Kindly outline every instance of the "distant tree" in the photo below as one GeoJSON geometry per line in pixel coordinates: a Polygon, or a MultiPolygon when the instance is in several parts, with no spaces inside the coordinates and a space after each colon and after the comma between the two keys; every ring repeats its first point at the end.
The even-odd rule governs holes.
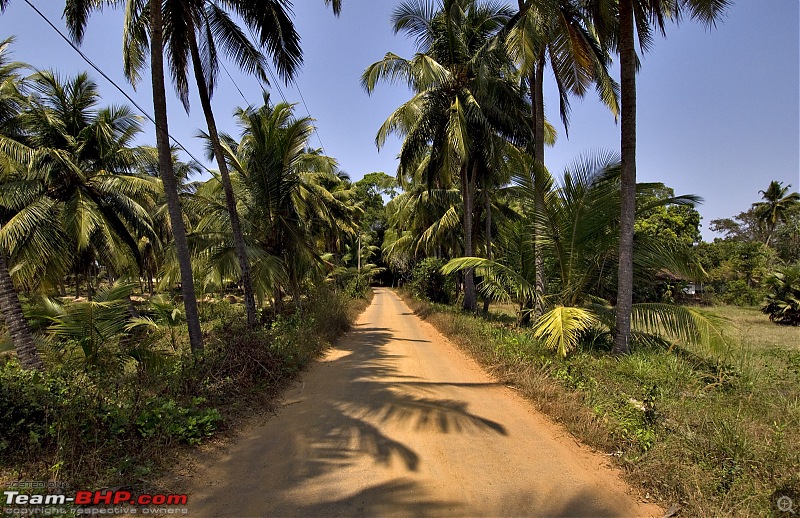
{"type": "Polygon", "coordinates": [[[690,247],[701,240],[701,236],[699,228],[701,217],[696,208],[691,204],[678,204],[666,205],[653,202],[674,197],[674,190],[667,187],[653,189],[653,194],[637,196],[637,204],[641,207],[654,206],[650,208],[645,208],[641,213],[637,214],[634,227],[637,234],[647,234],[654,237],[670,239],[684,246],[690,247]]]}
{"type": "Polygon", "coordinates": [[[712,219],[709,225],[709,230],[723,235],[724,239],[739,241],[757,241],[764,242],[766,239],[766,231],[760,222],[755,210],[753,207],[731,218],[712,219]]]}
{"type": "Polygon", "coordinates": [[[786,211],[800,204],[800,193],[796,192],[789,192],[791,185],[784,187],[782,182],[776,181],[772,181],[767,189],[759,191],[762,195],[764,201],[754,203],[753,207],[759,219],[767,228],[767,236],[764,244],[770,245],[775,229],[779,222],[786,222],[786,211]]]}
{"type": "Polygon", "coordinates": [[[725,239],[717,239],[711,243],[701,242],[694,250],[694,255],[708,274],[707,284],[711,289],[707,290],[721,301],[729,304],[751,306],[759,303],[763,298],[762,281],[768,274],[776,261],[775,251],[760,241],[752,241],[725,239]]]}
{"type": "Polygon", "coordinates": [[[362,231],[373,231],[380,234],[378,242],[382,241],[382,234],[386,227],[386,218],[383,195],[387,195],[391,200],[398,195],[398,188],[396,179],[382,172],[367,173],[362,179],[353,184],[353,191],[354,201],[360,204],[364,212],[360,219],[362,231]]]}

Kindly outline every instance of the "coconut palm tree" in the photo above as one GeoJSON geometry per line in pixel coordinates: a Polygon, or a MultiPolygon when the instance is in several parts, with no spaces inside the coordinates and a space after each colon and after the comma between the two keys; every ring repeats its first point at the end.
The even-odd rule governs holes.
{"type": "MultiPolygon", "coordinates": [[[[512,80],[513,72],[510,59],[502,46],[487,45],[512,17],[513,12],[505,6],[468,0],[446,0],[435,2],[420,1],[402,3],[393,14],[394,29],[415,38],[418,52],[410,61],[390,53],[367,69],[362,76],[362,86],[371,93],[378,81],[406,81],[415,95],[388,117],[378,132],[376,143],[380,148],[390,132],[404,137],[400,155],[399,175],[424,163],[427,182],[430,186],[437,175],[453,177],[461,190],[464,206],[462,222],[465,254],[474,255],[474,211],[479,178],[486,175],[497,154],[501,152],[492,136],[498,133],[512,142],[524,142],[531,132],[520,125],[521,115],[529,110],[517,83],[512,80]]],[[[476,300],[473,271],[467,269],[464,278],[464,310],[476,311],[476,300]]]]}
{"type": "Polygon", "coordinates": [[[7,188],[0,195],[0,203],[14,215],[5,223],[0,235],[15,256],[17,277],[28,284],[59,282],[68,271],[78,265],[85,266],[89,296],[92,289],[90,278],[96,263],[120,275],[131,265],[142,266],[137,241],[142,237],[154,237],[148,202],[161,190],[157,179],[136,173],[140,157],[148,151],[131,146],[140,130],[140,121],[125,105],[96,109],[99,98],[96,84],[84,73],[66,81],[50,71],[41,71],[28,78],[31,92],[28,106],[19,117],[26,130],[25,140],[32,150],[29,161],[9,170],[2,176],[7,188]]]}
{"type": "MultiPolygon", "coordinates": [[[[148,23],[140,26],[142,31],[148,31],[149,37],[151,80],[160,178],[163,184],[177,256],[181,273],[181,286],[191,349],[194,353],[203,350],[203,338],[200,324],[190,256],[178,193],[178,186],[175,174],[170,146],[166,98],[164,55],[165,42],[164,27],[164,5],[159,3],[159,8],[148,8],[148,23]]],[[[80,43],[83,37],[90,13],[106,4],[119,4],[122,0],[113,0],[106,2],[99,0],[68,0],[65,7],[65,17],[73,39],[80,43]]],[[[127,13],[143,12],[144,2],[139,0],[127,0],[127,13]]]]}
{"type": "Polygon", "coordinates": [[[140,129],[140,121],[125,106],[97,109],[99,98],[96,84],[84,73],[66,81],[50,71],[41,71],[28,78],[29,97],[17,119],[23,132],[18,138],[29,149],[24,162],[8,162],[0,178],[4,187],[0,192],[0,207],[5,217],[0,232],[0,241],[14,263],[15,276],[23,284],[31,286],[60,282],[67,272],[81,266],[87,269],[87,287],[90,298],[93,286],[89,275],[97,264],[119,274],[132,265],[141,265],[137,242],[139,237],[153,237],[148,202],[160,189],[159,181],[134,172],[142,152],[131,145],[140,129]]]}
{"type": "MultiPolygon", "coordinates": [[[[592,294],[604,276],[604,265],[614,262],[620,227],[616,222],[620,202],[619,187],[619,165],[611,155],[579,160],[565,171],[561,185],[555,188],[551,177],[543,190],[546,194],[541,216],[535,216],[536,190],[528,176],[519,176],[516,180],[519,185],[516,190],[524,218],[506,224],[500,234],[498,259],[462,258],[451,260],[442,271],[447,274],[470,267],[477,268],[485,278],[480,287],[484,295],[500,301],[519,303],[521,321],[526,303],[536,292],[533,236],[539,236],[536,245],[553,259],[552,276],[558,289],[544,298],[547,311],[533,322],[534,334],[563,357],[590,334],[595,337],[609,335],[614,323],[614,310],[609,303],[592,294]],[[531,232],[534,226],[540,226],[537,232],[531,232]]],[[[709,348],[718,354],[726,345],[726,339],[720,330],[722,323],[698,310],[663,304],[636,304],[634,308],[634,321],[638,339],[649,342],[656,340],[676,341],[709,348]]],[[[697,278],[703,271],[683,250],[670,241],[638,236],[636,262],[639,271],[665,268],[697,278]]],[[[693,204],[699,200],[693,196],[680,196],[654,201],[640,209],[645,211],[662,204],[693,204]]],[[[664,186],[660,184],[639,184],[639,192],[645,196],[664,186]]]]}
{"type": "MultiPolygon", "coordinates": [[[[545,166],[545,144],[554,139],[546,125],[544,110],[544,76],[548,61],[559,92],[561,117],[567,134],[569,125],[570,95],[583,97],[591,85],[595,84],[599,96],[616,117],[618,113],[618,86],[607,71],[608,57],[588,25],[576,0],[553,0],[536,2],[526,8],[524,0],[518,0],[521,17],[508,32],[507,43],[510,53],[520,65],[520,72],[528,83],[531,100],[531,129],[532,133],[530,151],[534,159],[531,169],[531,175],[545,166]]],[[[542,314],[541,298],[545,291],[544,264],[541,254],[536,254],[537,294],[535,301],[535,314],[542,314]]],[[[543,194],[539,195],[539,202],[543,203],[543,194]]]]}
{"type": "MultiPolygon", "coordinates": [[[[22,133],[19,120],[19,116],[24,98],[19,91],[20,76],[19,71],[25,64],[10,61],[9,49],[14,38],[8,38],[0,42],[0,170],[4,174],[8,168],[13,167],[14,157],[20,157],[18,141],[22,133]]],[[[0,242],[0,314],[5,323],[22,367],[28,369],[43,370],[44,366],[22,311],[20,300],[9,272],[6,246],[0,242]]],[[[0,230],[11,214],[0,206],[0,230]]],[[[4,7],[5,3],[0,3],[0,7],[4,7]]]]}
{"type": "Polygon", "coordinates": [[[768,231],[765,243],[768,247],[773,236],[776,227],[779,222],[786,221],[786,214],[788,210],[800,204],[800,193],[795,192],[789,193],[791,185],[784,187],[782,182],[776,181],[772,181],[767,189],[759,191],[764,201],[752,204],[755,210],[760,222],[767,225],[768,231]]]}
{"type": "MultiPolygon", "coordinates": [[[[247,258],[233,191],[219,138],[215,119],[211,106],[211,99],[216,81],[220,52],[235,60],[244,71],[254,73],[266,82],[266,63],[262,54],[250,41],[231,17],[230,10],[244,20],[249,29],[257,34],[261,45],[268,47],[278,74],[288,80],[297,72],[302,56],[298,36],[282,2],[271,1],[256,5],[253,1],[210,2],[198,0],[190,2],[176,2],[168,8],[170,19],[165,26],[167,33],[165,37],[174,86],[188,112],[189,107],[188,84],[190,62],[206,122],[209,140],[212,146],[225,194],[241,275],[246,316],[249,325],[256,325],[256,311],[249,262],[247,258]]],[[[145,62],[147,32],[143,26],[142,13],[136,12],[134,3],[129,3],[124,38],[126,75],[135,83],[145,62]]]]}
{"type": "MultiPolygon", "coordinates": [[[[279,306],[284,293],[291,292],[296,304],[300,301],[301,281],[320,266],[321,244],[328,241],[331,233],[356,235],[356,216],[346,204],[327,188],[342,181],[336,174],[336,161],[306,148],[314,127],[309,118],[294,119],[292,105],[280,103],[272,108],[266,95],[264,106],[239,109],[236,114],[243,135],[238,142],[224,134],[221,139],[228,163],[248,246],[248,256],[252,258],[256,291],[262,301],[266,296],[274,296],[279,306]]],[[[221,183],[215,177],[196,192],[197,210],[203,217],[193,231],[198,240],[198,248],[207,256],[213,277],[208,281],[218,282],[230,275],[231,242],[229,236],[230,220],[220,200],[221,183]]]]}
{"type": "Polygon", "coordinates": [[[592,24],[606,47],[616,51],[620,57],[620,77],[621,99],[620,119],[621,133],[621,193],[618,286],[614,352],[620,354],[627,353],[630,336],[631,310],[633,290],[633,243],[636,203],[636,73],[640,63],[636,51],[636,39],[642,51],[646,51],[652,46],[654,29],[665,35],[667,19],[679,21],[687,10],[691,17],[709,26],[713,26],[729,4],[731,0],[584,0],[583,5],[592,24]]]}

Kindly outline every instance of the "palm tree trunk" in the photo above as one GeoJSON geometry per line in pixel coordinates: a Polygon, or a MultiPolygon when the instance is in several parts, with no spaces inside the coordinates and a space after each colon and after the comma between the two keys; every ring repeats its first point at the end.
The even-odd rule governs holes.
{"type": "Polygon", "coordinates": [[[775,223],[771,223],[770,226],[765,242],[765,246],[769,246],[775,231],[776,225],[776,221],[775,223]]]}
{"type": "Polygon", "coordinates": [[[203,74],[200,57],[194,32],[189,31],[189,41],[195,78],[202,107],[208,128],[208,132],[220,174],[225,194],[227,208],[230,215],[232,233],[241,272],[241,277],[244,293],[244,302],[248,325],[253,328],[257,322],[256,309],[250,265],[247,257],[245,243],[241,227],[231,180],[220,141],[212,109],[208,88],[203,74]]]}
{"type": "Polygon", "coordinates": [[[162,14],[159,3],[150,2],[151,72],[157,147],[160,175],[162,180],[181,274],[181,287],[187,322],[191,349],[195,354],[203,349],[203,339],[200,327],[191,263],[182,212],[180,205],[169,140],[163,56],[162,14]]]}
{"type": "MultiPolygon", "coordinates": [[[[533,128],[534,172],[533,184],[534,188],[534,202],[537,212],[543,210],[544,200],[544,194],[540,188],[541,179],[536,177],[541,175],[544,169],[545,153],[544,116],[544,96],[543,91],[545,56],[543,49],[538,58],[536,67],[530,76],[531,88],[533,128]]],[[[537,244],[538,236],[534,235],[535,287],[535,292],[533,318],[536,319],[544,313],[543,298],[546,288],[546,282],[544,272],[544,263],[540,247],[537,244]]]]}
{"type": "MultiPolygon", "coordinates": [[[[486,242],[486,259],[492,260],[493,256],[492,251],[492,242],[491,227],[492,223],[491,214],[491,200],[489,195],[488,186],[484,186],[484,203],[486,214],[486,228],[485,230],[486,234],[485,238],[486,242]]],[[[483,313],[488,314],[490,302],[489,298],[485,296],[484,301],[483,313]]]]}
{"type": "MultiPolygon", "coordinates": [[[[477,163],[474,163],[471,175],[468,171],[469,165],[467,164],[463,165],[461,169],[461,178],[462,192],[464,203],[464,216],[463,220],[464,242],[464,253],[465,257],[474,257],[473,236],[473,217],[475,182],[475,178],[477,175],[477,163]]],[[[477,307],[476,292],[474,280],[474,268],[469,268],[464,271],[464,294],[463,309],[472,312],[476,311],[477,307]]]]}
{"type": "Polygon", "coordinates": [[[29,328],[24,318],[20,301],[14,287],[8,268],[4,252],[0,251],[0,310],[15,348],[16,353],[22,367],[26,369],[44,371],[44,365],[40,357],[29,328]]]}
{"type": "Polygon", "coordinates": [[[621,78],[621,201],[618,279],[615,334],[612,352],[616,354],[626,354],[629,350],[631,321],[633,278],[633,256],[634,224],[636,200],[636,67],[636,57],[634,35],[634,16],[632,0],[619,0],[619,39],[621,78]]]}

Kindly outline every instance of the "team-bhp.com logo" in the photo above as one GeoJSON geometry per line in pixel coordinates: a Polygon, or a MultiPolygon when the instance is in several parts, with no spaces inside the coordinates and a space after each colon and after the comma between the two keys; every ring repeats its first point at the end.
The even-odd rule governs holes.
{"type": "Polygon", "coordinates": [[[79,514],[148,514],[164,515],[169,514],[188,514],[188,509],[174,506],[186,506],[189,497],[185,494],[143,494],[135,495],[128,491],[121,490],[111,491],[77,491],[74,496],[68,496],[64,494],[23,494],[19,491],[7,490],[3,492],[6,513],[24,515],[50,515],[63,514],[68,511],[64,507],[73,507],[72,512],[79,514]],[[76,508],[72,506],[85,506],[76,508]]]}

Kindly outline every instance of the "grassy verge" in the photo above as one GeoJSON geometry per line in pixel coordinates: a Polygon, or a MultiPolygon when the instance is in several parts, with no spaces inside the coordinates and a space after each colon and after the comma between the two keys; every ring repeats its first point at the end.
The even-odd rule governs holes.
{"type": "Polygon", "coordinates": [[[776,501],[783,495],[800,502],[800,330],[776,326],[754,310],[721,307],[718,313],[730,319],[741,342],[722,359],[709,359],[682,349],[637,348],[628,356],[616,358],[603,351],[584,348],[563,361],[541,347],[524,329],[516,329],[497,318],[487,320],[464,314],[452,308],[420,301],[402,294],[412,308],[480,362],[486,369],[503,382],[517,388],[539,409],[553,418],[586,444],[616,457],[628,480],[665,507],[680,504],[683,516],[780,516],[776,501]]]}
{"type": "MultiPolygon", "coordinates": [[[[347,299],[322,291],[315,299],[307,302],[302,311],[282,317],[255,329],[248,329],[240,310],[226,303],[202,308],[206,349],[200,357],[180,353],[145,356],[119,363],[117,370],[95,369],[52,363],[46,374],[22,371],[7,357],[0,367],[0,483],[23,480],[61,482],[72,488],[87,489],[120,486],[142,493],[151,479],[168,465],[182,445],[193,446],[222,431],[234,428],[242,417],[270,407],[276,395],[349,326],[368,301],[347,299]]],[[[149,351],[164,351],[154,343],[149,351]]]]}

